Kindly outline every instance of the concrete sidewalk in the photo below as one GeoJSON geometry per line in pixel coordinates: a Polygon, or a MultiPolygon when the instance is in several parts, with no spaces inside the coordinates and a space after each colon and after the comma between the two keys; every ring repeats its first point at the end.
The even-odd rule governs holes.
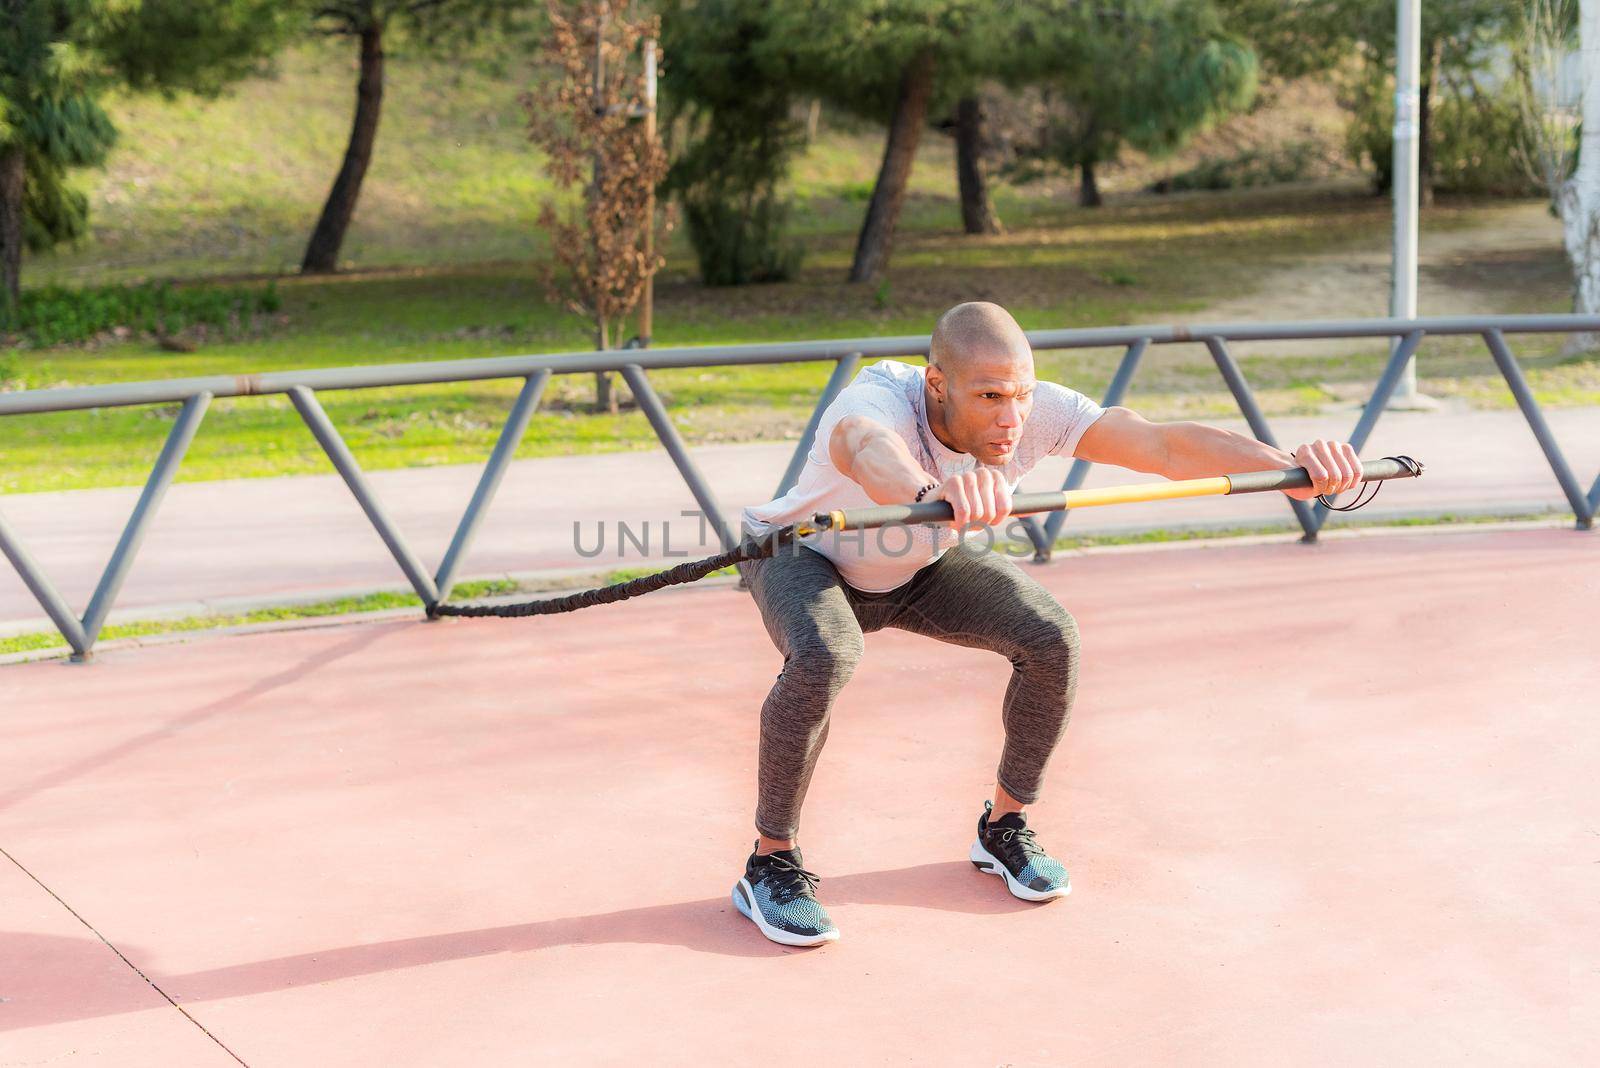
{"type": "MultiPolygon", "coordinates": [[[[118,599],[110,620],[237,610],[252,605],[404,587],[404,577],[340,478],[324,476],[183,483],[172,486],[118,599]]],[[[696,519],[682,517],[696,502],[664,451],[636,452],[525,460],[512,463],[460,574],[463,579],[576,569],[593,570],[665,561],[662,527],[670,522],[670,551],[694,558],[717,550],[696,519]],[[649,553],[616,538],[619,521],[637,533],[649,528],[649,553]]],[[[1424,479],[1386,486],[1374,502],[1350,518],[1334,514],[1328,525],[1398,516],[1530,512],[1569,507],[1520,412],[1448,410],[1432,413],[1386,412],[1363,455],[1411,454],[1428,466],[1424,479]]],[[[0,507],[71,606],[81,615],[140,490],[129,488],[17,495],[0,499],[0,507]]],[[[435,570],[480,475],[477,464],[368,473],[374,487],[425,566],[435,570]]],[[[1080,510],[1069,517],[1066,533],[1248,524],[1293,520],[1287,501],[1280,493],[1080,510]]],[[[691,450],[728,516],[771,497],[794,443],[706,446],[691,450]]],[[[1557,409],[1545,413],[1585,491],[1600,470],[1600,408],[1557,409]]],[[[0,634],[54,629],[14,570],[0,566],[0,634]]],[[[1315,417],[1275,419],[1273,429],[1286,448],[1317,437],[1346,438],[1361,413],[1353,404],[1315,417]]],[[[1058,459],[1038,467],[1023,484],[1026,491],[1059,488],[1070,462],[1058,459]]],[[[1157,477],[1114,468],[1092,469],[1087,486],[1156,481],[1157,477]]],[[[1241,419],[1208,421],[1248,433],[1241,419]]]]}

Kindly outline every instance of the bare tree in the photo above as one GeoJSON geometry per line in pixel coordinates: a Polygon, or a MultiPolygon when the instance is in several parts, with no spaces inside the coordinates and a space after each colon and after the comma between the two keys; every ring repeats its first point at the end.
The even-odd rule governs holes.
{"type": "Polygon", "coordinates": [[[1551,196],[1553,204],[1559,201],[1561,190],[1573,176],[1577,155],[1577,132],[1580,115],[1565,76],[1573,48],[1571,29],[1575,0],[1528,0],[1513,48],[1516,98],[1522,113],[1525,141],[1513,148],[1531,178],[1551,196]]]}
{"type": "MultiPolygon", "coordinates": [[[[552,298],[593,321],[595,346],[604,351],[620,340],[622,321],[634,309],[664,258],[654,251],[672,221],[665,212],[658,226],[654,210],[654,192],[668,170],[667,154],[643,121],[650,104],[640,46],[653,47],[660,25],[633,0],[548,0],[549,29],[542,50],[549,69],[536,88],[522,95],[530,138],[546,152],[548,176],[565,196],[544,201],[538,223],[551,237],[553,257],[544,277],[552,298]]],[[[610,372],[596,373],[597,407],[614,413],[618,407],[610,372]]]]}
{"type": "MultiPolygon", "coordinates": [[[[1573,311],[1584,314],[1600,314],[1600,78],[1596,78],[1596,64],[1600,64],[1600,0],[1528,0],[1514,50],[1519,100],[1523,111],[1526,142],[1517,148],[1531,176],[1546,189],[1563,221],[1565,249],[1573,272],[1573,311]],[[1575,25],[1580,58],[1578,87],[1572,86],[1569,76],[1575,25]]],[[[1587,333],[1570,335],[1569,350],[1589,350],[1600,346],[1600,336],[1587,333]]]]}

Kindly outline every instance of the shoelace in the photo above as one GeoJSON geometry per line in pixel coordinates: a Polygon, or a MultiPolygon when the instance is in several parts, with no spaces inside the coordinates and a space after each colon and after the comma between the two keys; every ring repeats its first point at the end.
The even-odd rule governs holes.
{"type": "Polygon", "coordinates": [[[779,904],[786,903],[802,893],[814,894],[820,879],[819,875],[775,856],[770,856],[763,862],[769,873],[757,881],[773,880],[773,900],[779,904]]]}
{"type": "Polygon", "coordinates": [[[1009,846],[1013,856],[1020,851],[1020,858],[1023,864],[1033,857],[1047,857],[1047,853],[1036,841],[1035,832],[1030,828],[1005,828],[999,835],[1000,843],[1004,846],[1009,846]]]}

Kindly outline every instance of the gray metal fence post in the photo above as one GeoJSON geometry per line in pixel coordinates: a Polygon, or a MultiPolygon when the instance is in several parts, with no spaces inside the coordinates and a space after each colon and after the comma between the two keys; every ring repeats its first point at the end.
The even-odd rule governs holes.
{"type": "Polygon", "coordinates": [[[526,378],[482,473],[479,482],[435,576],[435,583],[440,601],[448,598],[459,566],[470,546],[480,523],[502,480],[504,472],[522,439],[531,416],[536,409],[550,376],[549,370],[542,370],[526,378]]]}
{"type": "MultiPolygon", "coordinates": [[[[1217,336],[1206,336],[1204,341],[1223,377],[1257,439],[1274,448],[1280,448],[1246,381],[1222,338],[1217,336]]],[[[1292,498],[1286,498],[1303,530],[1302,542],[1316,541],[1317,527],[1307,502],[1292,498]]]]}
{"type": "Polygon", "coordinates": [[[1503,334],[1496,328],[1484,332],[1482,336],[1550,465],[1563,491],[1572,505],[1576,519],[1576,529],[1585,530],[1592,529],[1595,507],[1582,491],[1549,427],[1515,358],[1506,345],[1503,334]]]}
{"type": "Polygon", "coordinates": [[[292,386],[288,391],[291,401],[328,456],[397,562],[418,595],[427,604],[437,603],[439,597],[432,578],[415,556],[375,495],[345,442],[331,422],[313,392],[305,386],[292,386]]]}
{"type": "Polygon", "coordinates": [[[732,549],[737,542],[724,519],[715,498],[693,461],[659,397],[640,366],[635,363],[621,366],[620,371],[655,432],[673,460],[698,503],[704,516],[711,521],[717,532],[724,549],[732,549]]]}

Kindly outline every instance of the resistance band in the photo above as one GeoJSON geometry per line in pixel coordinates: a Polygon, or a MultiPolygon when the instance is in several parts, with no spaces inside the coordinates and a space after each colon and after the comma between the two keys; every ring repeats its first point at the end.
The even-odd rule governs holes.
{"type": "MultiPolygon", "coordinates": [[[[549,599],[506,605],[453,605],[438,603],[427,606],[427,616],[518,617],[563,613],[624,600],[670,586],[692,582],[739,562],[765,558],[797,539],[825,531],[860,530],[895,524],[949,523],[954,516],[949,502],[939,501],[816,513],[812,519],[775,529],[761,536],[747,535],[731,551],[618,584],[549,599]]],[[[1079,490],[1014,495],[1010,515],[1026,515],[1074,508],[1192,497],[1241,494],[1310,487],[1313,479],[1303,467],[1195,479],[1079,490]]],[[[1351,506],[1336,508],[1320,495],[1317,500],[1336,511],[1353,511],[1372,501],[1384,480],[1421,477],[1424,465],[1405,455],[1364,462],[1361,482],[1374,484],[1371,495],[1351,506]]]]}

